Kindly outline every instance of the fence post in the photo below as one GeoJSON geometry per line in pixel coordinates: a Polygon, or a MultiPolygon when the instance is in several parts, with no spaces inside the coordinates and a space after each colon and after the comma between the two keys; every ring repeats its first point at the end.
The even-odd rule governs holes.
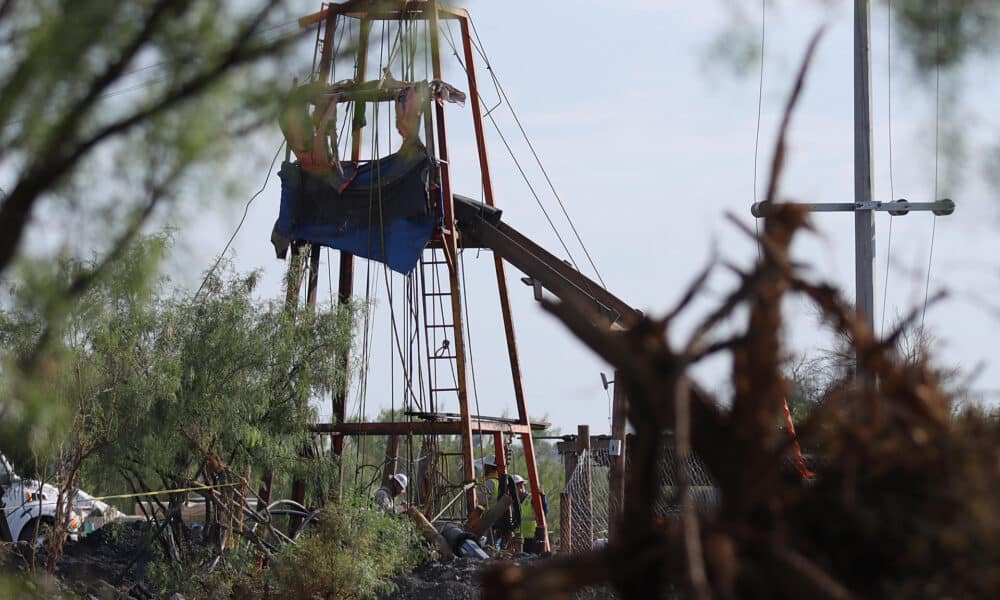
{"type": "Polygon", "coordinates": [[[572,531],[573,522],[572,517],[572,496],[570,492],[564,491],[560,493],[560,525],[559,548],[560,552],[568,553],[572,551],[573,538],[572,531]]]}
{"type": "Polygon", "coordinates": [[[623,387],[620,383],[619,372],[616,370],[614,378],[614,387],[611,434],[613,440],[619,440],[619,456],[610,456],[608,513],[609,541],[616,539],[621,523],[625,493],[626,443],[627,400],[623,387]]]}
{"type": "Polygon", "coordinates": [[[577,513],[580,522],[576,524],[579,534],[573,536],[574,551],[590,551],[593,546],[593,499],[591,475],[590,438],[589,425],[578,425],[578,433],[579,455],[584,458],[583,462],[578,462],[578,466],[583,465],[579,473],[578,478],[580,485],[579,509],[577,513]]]}

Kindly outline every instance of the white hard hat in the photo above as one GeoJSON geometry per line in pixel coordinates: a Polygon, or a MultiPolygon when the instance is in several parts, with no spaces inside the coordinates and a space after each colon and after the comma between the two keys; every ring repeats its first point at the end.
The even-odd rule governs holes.
{"type": "Polygon", "coordinates": [[[488,455],[483,458],[483,464],[487,466],[496,466],[496,460],[495,456],[491,455],[488,455]]]}
{"type": "Polygon", "coordinates": [[[520,484],[525,483],[525,479],[519,475],[515,474],[511,476],[514,483],[515,484],[520,484]]]}
{"type": "Polygon", "coordinates": [[[406,489],[408,483],[408,479],[406,475],[402,473],[397,473],[392,476],[392,479],[398,483],[402,490],[406,489]]]}

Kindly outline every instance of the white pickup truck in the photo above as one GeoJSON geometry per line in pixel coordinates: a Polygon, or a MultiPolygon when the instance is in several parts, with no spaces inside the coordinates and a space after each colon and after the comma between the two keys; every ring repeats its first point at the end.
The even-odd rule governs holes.
{"type": "MultiPolygon", "coordinates": [[[[54,486],[30,479],[23,479],[16,474],[4,455],[0,454],[0,489],[3,493],[1,500],[12,541],[30,542],[34,539],[37,545],[43,542],[50,528],[54,525],[56,502],[58,491],[54,486]]],[[[73,499],[70,515],[68,533],[72,540],[79,535],[83,523],[87,518],[104,514],[113,509],[106,504],[79,490],[73,499]]]]}

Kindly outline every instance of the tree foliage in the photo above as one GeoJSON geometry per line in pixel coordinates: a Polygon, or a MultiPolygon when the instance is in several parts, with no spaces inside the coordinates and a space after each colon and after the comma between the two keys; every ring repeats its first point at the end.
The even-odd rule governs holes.
{"type": "MultiPolygon", "coordinates": [[[[12,307],[0,314],[0,334],[5,342],[4,370],[18,374],[17,363],[40,346],[39,337],[45,336],[43,361],[51,366],[51,377],[5,377],[5,395],[38,399],[24,404],[61,406],[70,415],[57,436],[39,438],[60,442],[33,445],[34,462],[54,465],[66,494],[71,492],[78,473],[101,490],[136,491],[182,488],[201,483],[219,483],[222,475],[247,477],[253,470],[291,475],[303,470],[298,457],[314,414],[310,400],[334,387],[344,376],[335,358],[350,344],[350,309],[290,310],[277,303],[254,300],[257,273],[238,274],[227,268],[212,276],[201,295],[171,289],[166,279],[152,277],[157,259],[169,245],[163,236],[134,244],[68,311],[57,334],[34,308],[36,295],[30,282],[16,288],[12,307]]],[[[91,265],[65,260],[54,278],[64,280],[91,265]]],[[[168,515],[187,495],[171,494],[168,515]]]]}
{"type": "MultiPolygon", "coordinates": [[[[225,181],[216,170],[259,125],[271,122],[283,88],[289,84],[283,65],[294,38],[275,24],[287,24],[291,16],[286,4],[270,0],[211,3],[182,0],[142,0],[126,3],[103,0],[0,1],[0,240],[0,274],[13,282],[15,265],[22,264],[17,275],[35,296],[12,300],[38,317],[27,325],[37,327],[33,348],[20,348],[18,362],[5,364],[5,375],[23,379],[49,379],[65,376],[56,372],[60,360],[46,344],[63,330],[60,322],[114,263],[127,258],[131,243],[149,221],[177,211],[179,197],[197,181],[200,195],[209,194],[225,181]],[[73,269],[59,269],[68,259],[77,259],[73,269]]],[[[22,453],[21,442],[36,445],[71,413],[62,403],[22,394],[0,399],[0,412],[5,430],[22,434],[9,438],[8,452],[22,453]]]]}

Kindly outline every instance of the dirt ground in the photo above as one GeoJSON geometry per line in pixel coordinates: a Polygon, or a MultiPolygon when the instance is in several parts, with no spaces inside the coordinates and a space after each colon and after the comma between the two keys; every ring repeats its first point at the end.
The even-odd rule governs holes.
{"type": "MultiPolygon", "coordinates": [[[[52,587],[53,594],[65,597],[96,598],[134,598],[138,600],[145,600],[153,596],[139,583],[144,580],[145,568],[153,556],[139,553],[151,534],[146,522],[123,522],[99,529],[78,541],[67,541],[64,546],[64,552],[57,566],[55,580],[45,584],[52,587]]],[[[30,549],[22,547],[14,550],[8,558],[11,562],[6,567],[23,570],[27,569],[31,559],[30,549]]],[[[35,557],[35,564],[42,565],[47,561],[44,551],[39,551],[35,557]]]]}
{"type": "Polygon", "coordinates": [[[412,574],[396,578],[397,592],[389,596],[386,600],[464,600],[469,599],[478,600],[481,596],[479,577],[479,571],[484,562],[465,558],[457,558],[449,563],[431,562],[417,568],[412,574]]]}
{"type": "MultiPolygon", "coordinates": [[[[76,542],[67,542],[56,573],[60,591],[67,597],[94,598],[121,598],[141,600],[151,599],[152,595],[143,585],[146,569],[153,555],[142,551],[151,533],[150,527],[145,521],[116,523],[97,530],[76,542]]],[[[432,562],[419,566],[413,573],[395,578],[397,590],[385,600],[476,600],[481,598],[480,571],[487,562],[465,558],[457,558],[448,563],[432,562]]],[[[520,561],[538,560],[538,557],[522,555],[514,559],[520,561]]],[[[39,564],[44,563],[45,557],[40,554],[36,559],[39,564]]]]}

